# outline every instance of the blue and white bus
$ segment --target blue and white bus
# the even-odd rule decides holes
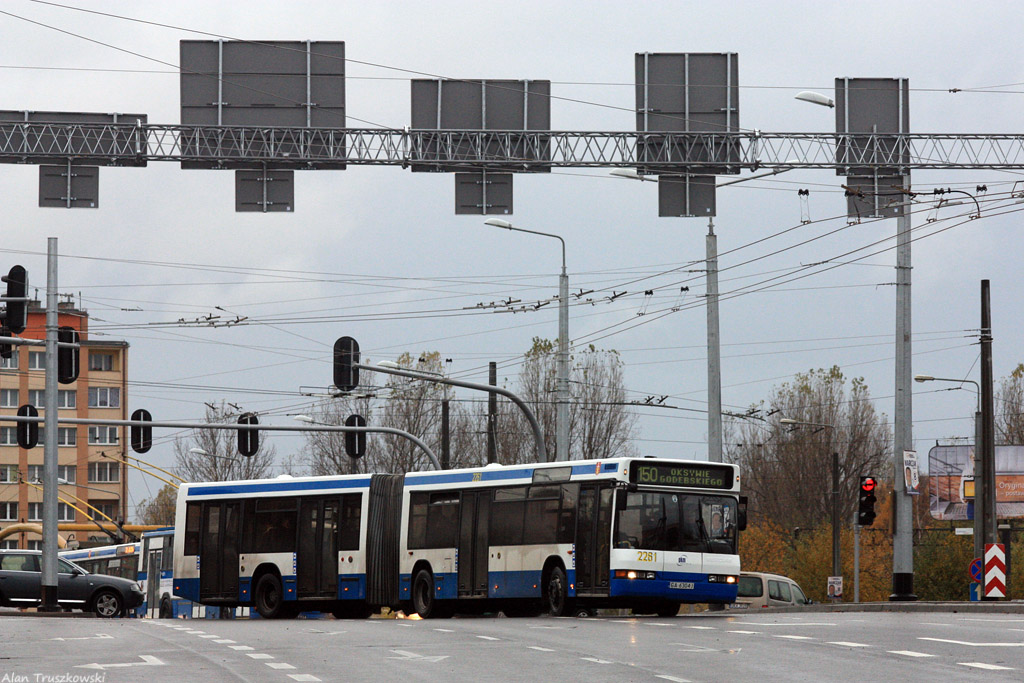
[[[605,460],[501,466],[396,475],[378,474],[182,484],[178,496],[174,558],[174,594],[207,605],[251,605],[265,618],[292,616],[304,610],[330,611],[337,617],[365,617],[382,606],[416,613],[425,618],[502,609],[507,615],[570,614],[585,608],[620,607],[640,613],[675,614],[682,603],[733,603],[740,569],[736,533],[746,524],[736,465],[647,458],[614,458]]]

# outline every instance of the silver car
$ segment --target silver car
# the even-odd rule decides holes
[[[57,602],[62,608],[92,611],[101,617],[112,617],[121,616],[143,603],[144,596],[138,582],[122,578],[90,573],[73,563],[63,559],[58,559],[58,575]],[[41,551],[2,549],[0,553],[0,605],[14,607],[34,607],[39,605],[41,597]]]

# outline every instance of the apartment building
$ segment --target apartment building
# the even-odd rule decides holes
[[[78,524],[84,526],[60,531],[65,538],[85,545],[92,541],[110,541],[98,528],[89,529],[91,519],[105,521],[103,515],[122,520],[126,517],[127,468],[122,462],[126,447],[124,428],[86,425],[58,425],[59,525]],[[75,306],[74,301],[61,301],[59,305],[59,325],[77,329],[81,340],[79,377],[75,383],[58,385],[58,417],[109,419],[126,419],[127,342],[90,339],[87,312]],[[15,422],[0,422],[0,532],[15,524],[41,524],[43,497],[41,484],[44,463],[43,430],[40,425],[40,441],[36,447],[27,450],[18,447]],[[11,359],[0,359],[0,414],[14,415],[20,405],[33,404],[45,419],[45,349],[41,346],[14,346]],[[42,534],[23,528],[0,539],[0,548],[40,548]],[[45,340],[45,310],[34,300],[29,304],[27,326],[21,337]]]

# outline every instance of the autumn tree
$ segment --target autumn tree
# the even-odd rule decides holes
[[[266,433],[261,433],[259,450],[251,457],[244,457],[237,452],[237,431],[220,429],[196,429],[186,436],[175,439],[173,449],[175,454],[177,474],[188,481],[218,481],[265,478],[271,476],[276,450],[266,442]],[[211,424],[232,424],[238,421],[238,412],[223,402],[219,405],[207,404],[204,421]]]
[[[784,528],[810,528],[832,517],[832,453],[838,453],[840,481],[839,495],[841,520],[851,520],[854,512],[860,475],[872,474],[882,476],[890,470],[891,434],[885,415],[876,411],[865,383],[860,377],[848,381],[838,367],[798,374],[792,381],[774,389],[767,401],[750,409],[751,418],[730,429],[726,454],[729,461],[740,465],[744,492],[749,497],[752,520],[769,520]],[[780,422],[784,417],[805,424],[789,425]]]
[[[173,526],[175,522],[175,512],[177,489],[173,484],[165,484],[152,498],[146,499],[139,504],[136,514],[140,524],[151,525]]]
[[[995,431],[997,445],[1024,445],[1024,364],[1019,364],[1010,375],[1001,381],[995,399]]]

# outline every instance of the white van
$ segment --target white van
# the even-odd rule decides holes
[[[730,605],[730,609],[745,609],[752,608],[797,606],[813,603],[806,596],[797,583],[787,577],[774,574],[755,572],[741,572],[738,584],[738,596],[735,602]]]

